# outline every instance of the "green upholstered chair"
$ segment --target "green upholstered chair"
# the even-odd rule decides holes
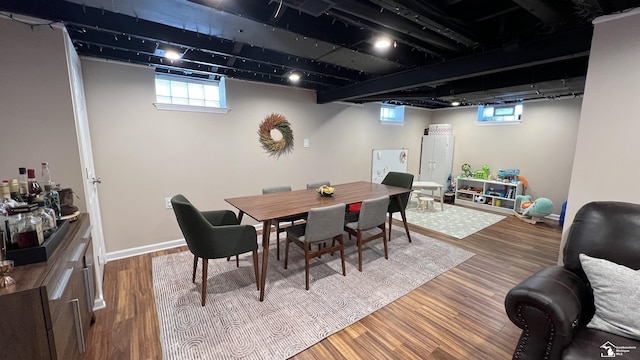
[[[343,237],[343,230],[346,205],[342,203],[330,206],[310,209],[306,223],[294,225],[290,227],[286,228],[287,238],[285,249],[284,269],[288,267],[289,243],[294,242],[304,250],[305,258],[305,267],[306,289],[309,290],[309,260],[324,254],[340,251],[342,266],[342,274],[346,277]],[[332,247],[319,246],[317,251],[312,251],[312,244],[318,244],[325,243],[329,240],[332,240]]]
[[[389,172],[382,181],[381,184],[396,186],[408,189],[412,189],[414,175],[413,174],[397,172]],[[391,240],[392,218],[393,213],[402,211],[400,207],[395,199],[391,199],[388,208],[389,221],[388,232],[388,239]],[[408,192],[399,196],[402,204],[402,210],[406,209],[411,192]],[[403,220],[405,230],[410,243],[411,241],[407,224],[404,218]]]
[[[362,271],[362,248],[364,244],[373,240],[383,238],[385,260],[389,258],[388,257],[386,227],[385,225],[387,212],[390,200],[388,196],[384,196],[379,198],[366,200],[362,202],[362,206],[356,221],[350,223],[348,216],[343,230],[348,232],[349,236],[353,235],[357,237],[358,255],[358,261],[359,271]],[[363,232],[373,229],[377,229],[381,230],[365,238],[363,238]]]
[[[208,259],[228,258],[232,256],[249,252],[253,252],[253,263],[257,287],[259,291],[259,285],[257,245],[257,236],[255,228],[250,225],[240,225],[234,212],[228,210],[200,211],[191,204],[182,194],[172,196],[171,203],[178,223],[189,249],[194,255],[192,280],[195,284],[196,269],[199,257],[203,259],[201,305],[205,306],[208,263]]]
[[[280,249],[280,233],[285,232],[285,227],[282,225],[294,225],[295,221],[304,220],[306,216],[294,216],[277,219],[273,224],[276,230],[276,236],[277,240],[276,245],[276,257],[279,261]],[[285,185],[287,186],[278,186],[263,188],[262,191],[263,194],[291,191],[292,190],[291,186]]]

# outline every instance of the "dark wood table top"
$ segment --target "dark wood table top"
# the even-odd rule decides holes
[[[258,221],[263,221],[308,213],[311,208],[328,206],[340,203],[351,204],[383,196],[391,196],[409,192],[410,189],[387,185],[378,184],[364,181],[335,185],[335,193],[329,197],[320,196],[315,189],[303,190],[246,196],[224,199],[230,204],[254,219]]]

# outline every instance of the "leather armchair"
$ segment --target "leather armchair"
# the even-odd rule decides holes
[[[640,268],[640,205],[620,202],[589,202],[578,211],[572,224],[563,251],[563,266],[555,266],[544,269],[533,275],[511,289],[505,299],[506,312],[513,323],[523,330],[513,356],[514,359],[580,359],[601,358],[601,354],[606,354],[605,347],[607,342],[616,346],[636,346],[629,358],[640,357],[640,341],[585,327],[594,315],[595,309],[593,293],[579,259],[580,253],[607,260],[636,270]],[[638,316],[632,313],[628,316]]]

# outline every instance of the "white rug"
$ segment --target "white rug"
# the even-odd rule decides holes
[[[441,203],[435,203],[435,209],[419,210],[415,210],[415,202],[410,202],[406,210],[407,222],[428,229],[438,232],[460,239],[462,239],[472,234],[498,222],[507,217],[491,213],[448,204],[444,204],[444,210],[441,210]],[[394,213],[394,219],[401,220],[401,213]]]
[[[412,243],[408,243],[404,230],[394,229],[393,240],[389,245],[389,260],[384,259],[381,240],[365,245],[362,274],[357,269],[357,250],[354,240],[345,240],[347,277],[342,277],[339,256],[323,255],[321,259],[311,259],[311,276],[310,291],[304,289],[304,256],[302,250],[293,244],[290,249],[289,270],[283,270],[283,261],[275,261],[275,247],[270,252],[269,268],[264,302],[259,302],[259,293],[256,289],[250,252],[241,257],[240,268],[236,268],[235,261],[210,260],[206,307],[200,304],[201,268],[198,269],[195,285],[191,281],[193,257],[190,251],[153,258],[153,279],[156,304],[159,318],[162,346],[164,359],[286,359],[357,321],[471,257],[472,253],[412,232]]]

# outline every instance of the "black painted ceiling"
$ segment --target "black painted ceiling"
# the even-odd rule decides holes
[[[358,103],[384,101],[429,108],[449,107],[454,100],[470,105],[582,96],[592,32],[591,20],[597,16],[616,13],[640,6],[640,0],[430,0],[118,0],[0,0],[0,13],[20,14],[65,23],[79,55],[155,66],[157,71],[211,78],[219,76],[315,89],[319,103],[345,101]],[[391,38],[394,44],[384,52],[375,51],[374,40],[382,34]],[[172,48],[183,54],[180,60],[167,60],[156,51]],[[287,77],[294,70],[302,75],[301,81],[293,86]]]

